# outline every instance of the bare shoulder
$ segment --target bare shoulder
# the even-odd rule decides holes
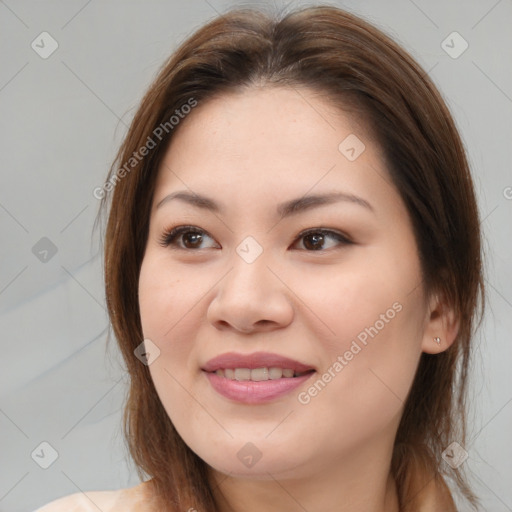
[[[98,512],[99,509],[103,512],[151,512],[150,501],[151,503],[150,482],[144,482],[136,486],[129,488],[117,490],[99,491],[88,491],[76,493],[56,499],[33,512]]]

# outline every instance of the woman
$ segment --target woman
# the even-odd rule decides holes
[[[105,242],[105,275],[107,302],[113,328],[132,380],[125,412],[125,434],[142,483],[131,489],[74,494],[42,507],[41,512],[81,510],[337,511],[349,512],[456,511],[447,481],[448,477],[472,507],[479,503],[464,478],[466,377],[475,322],[484,305],[479,220],[473,187],[463,146],[447,107],[427,75],[408,54],[379,30],[357,17],[331,6],[304,8],[277,19],[256,10],[232,10],[198,30],[170,57],[144,98],[102,190],[104,207],[110,206]]]

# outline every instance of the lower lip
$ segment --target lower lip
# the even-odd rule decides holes
[[[298,377],[277,379],[264,381],[238,381],[219,376],[214,373],[204,372],[212,386],[218,393],[227,398],[242,403],[251,404],[255,404],[268,402],[285,395],[298,387],[310,378],[314,372]]]

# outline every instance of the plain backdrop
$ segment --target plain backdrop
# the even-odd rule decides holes
[[[231,7],[255,3],[214,0],[166,1],[118,1],[0,1],[0,118],[2,124],[0,142],[0,320],[1,324],[0,393],[0,512],[29,512],[56,498],[80,491],[116,489],[139,483],[126,451],[121,432],[121,413],[127,387],[126,373],[115,344],[106,345],[107,317],[104,298],[99,233],[91,231],[99,204],[92,191],[101,184],[141,97],[161,64],[185,37],[207,21]],[[348,0],[330,3],[362,15],[396,39],[418,60],[441,90],[455,118],[468,151],[477,190],[485,240],[488,311],[478,337],[471,386],[470,440],[465,448],[470,455],[464,464],[487,512],[512,511],[512,393],[510,333],[512,329],[512,174],[511,170],[512,126],[512,0],[391,0]],[[307,5],[296,0],[292,6]]]

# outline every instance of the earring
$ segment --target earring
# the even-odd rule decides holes
[[[441,342],[441,338],[439,337],[434,337],[433,339],[439,346]]]

